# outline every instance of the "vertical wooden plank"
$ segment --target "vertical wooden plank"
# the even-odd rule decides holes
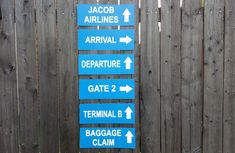
[[[88,149],[80,149],[79,147],[79,152],[84,153],[99,153],[100,151],[100,149],[96,149],[92,148]],[[97,4],[97,0],[79,0],[78,3],[79,4]],[[97,100],[79,100],[79,104],[96,103],[100,102]],[[97,75],[93,75],[91,76],[80,76],[77,78],[82,79],[97,79],[100,77]],[[94,51],[78,51],[79,54],[98,54],[98,51],[92,50]],[[90,124],[88,125],[80,125],[79,128],[82,127],[99,127],[99,125],[94,124]],[[93,27],[95,26],[91,27],[78,27],[78,29],[97,29],[97,27]],[[79,139],[79,144],[80,142],[80,137]],[[77,112],[78,114],[80,113],[78,112]],[[78,38],[79,40],[79,35]],[[80,136],[80,133],[79,134]]]
[[[120,29],[134,29],[135,33],[134,48],[134,50],[128,51],[120,51],[120,54],[134,54],[135,59],[135,68],[134,75],[123,75],[119,77],[122,78],[130,78],[135,80],[135,99],[131,100],[121,100],[119,101],[124,103],[127,102],[135,103],[135,123],[134,125],[130,125],[124,126],[126,125],[120,125],[120,127],[124,127],[135,128],[136,132],[136,148],[134,149],[120,149],[120,153],[139,153],[140,151],[140,127],[140,106],[139,101],[140,103],[139,97],[140,75],[139,67],[140,63],[139,64],[140,58],[140,54],[139,35],[139,24],[140,20],[139,11],[139,0],[120,0],[120,4],[133,4],[135,9],[134,11],[135,13],[135,21],[134,26],[121,26]]]
[[[235,46],[235,12],[235,1],[233,0],[226,0],[225,3],[225,45],[224,74],[224,117],[223,121],[224,127],[223,133],[224,131],[223,144],[223,152],[226,153],[231,153],[235,152],[235,104],[234,106],[235,98]]]
[[[139,0],[129,0],[128,2],[135,5],[135,23],[134,27],[135,33],[135,48],[133,52],[133,53],[135,57],[135,69],[134,73],[135,73],[132,77],[134,78],[135,82],[135,101],[134,99],[135,107],[135,112],[136,110],[135,117],[135,123],[134,127],[136,131],[136,147],[133,152],[133,153],[137,153],[141,152],[141,146],[140,148],[141,142],[141,133],[140,128],[141,130],[140,115],[140,77],[140,72],[141,74],[140,67],[140,54],[141,50],[139,42],[140,38],[140,33],[139,29],[140,29],[139,25],[140,21],[140,11]]]
[[[75,25],[75,13],[74,0],[70,0],[66,1],[62,0],[57,0],[57,6],[58,28],[58,49],[59,55],[58,59],[59,65],[59,72],[60,80],[59,87],[60,91],[59,98],[59,109],[60,141],[61,153],[78,153],[77,132],[78,125],[77,118],[77,106],[78,98],[77,100],[78,95],[77,88],[78,90],[77,83],[77,60],[76,49],[74,45],[75,37],[77,31]]]
[[[13,6],[14,2],[13,0],[1,0],[0,3],[0,151],[6,153],[15,153],[19,152],[18,145],[18,125],[17,104],[17,94],[16,61],[15,43],[14,14],[14,10]]]
[[[223,73],[224,45],[224,0],[205,0],[205,4],[204,29],[205,33],[204,34],[204,52],[205,50],[204,57],[204,112],[203,116],[204,120],[203,146],[203,152],[208,153],[222,153],[222,139],[223,127],[222,123],[223,117]]]
[[[34,5],[34,1],[17,0],[15,3],[16,17],[16,29],[17,45],[19,77],[19,99],[20,105],[19,103],[20,121],[20,148],[22,153],[34,153],[39,152],[38,131],[39,125],[38,116],[38,112],[37,79],[36,72],[37,74],[36,59],[35,26]]]
[[[181,49],[180,51],[181,45],[181,21],[180,4],[180,0],[162,0],[161,17],[162,26],[161,37],[161,135],[161,145],[162,153],[181,153]]]
[[[141,69],[141,99],[140,103],[141,107],[141,152],[146,153],[156,153],[160,152],[160,130],[161,126],[160,125],[161,121],[160,96],[160,40],[160,36],[158,24],[159,15],[158,8],[158,0],[153,0],[151,1],[142,1],[141,4],[141,55],[141,65],[140,63]]]
[[[182,153],[195,152],[201,152],[202,141],[202,117],[203,85],[203,48],[202,44],[203,36],[203,10],[201,4],[201,0],[188,0],[184,2],[182,9]]]
[[[36,0],[37,23],[38,45],[40,73],[40,89],[39,93],[40,99],[40,151],[43,153],[59,153],[59,141],[58,108],[58,97],[59,99],[58,90],[58,73],[57,58],[57,54],[56,37],[57,39],[56,30],[56,5],[54,0]]]

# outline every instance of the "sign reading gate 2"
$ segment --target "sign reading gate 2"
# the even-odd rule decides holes
[[[130,4],[117,5],[113,4],[81,4],[77,5],[77,10],[78,14],[77,18],[77,22],[79,26],[118,26],[116,25],[125,26],[129,26],[134,25],[135,14],[134,13],[134,5]]]
[[[85,29],[81,29],[79,30],[78,31],[78,49],[81,50],[133,50],[134,48],[134,31],[133,29],[127,30],[93,30]]]
[[[104,54],[90,54],[88,55],[80,54],[78,58],[78,62],[79,64],[78,69],[79,67],[78,71],[80,75],[100,74],[134,74],[134,55],[132,54],[108,54],[110,55]]]
[[[134,99],[135,95],[135,84],[133,79],[83,79],[79,80],[79,95],[80,99],[86,100],[87,99]]]
[[[80,123],[83,124],[108,124],[106,123],[115,124],[134,124],[135,122],[135,104],[133,103],[119,103],[117,104],[80,104]]]
[[[135,148],[136,144],[135,128],[82,128],[80,130],[80,148],[131,148]]]

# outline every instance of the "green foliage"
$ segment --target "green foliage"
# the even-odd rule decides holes
[[[201,0],[201,4],[203,8],[205,5],[205,0]]]

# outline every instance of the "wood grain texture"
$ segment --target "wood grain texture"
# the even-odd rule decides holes
[[[100,151],[100,149],[93,149],[95,148],[87,149],[83,149],[79,148],[79,151],[82,153],[99,153]],[[78,5],[81,4],[97,4],[97,1],[91,0],[78,0]],[[93,76],[89,75],[91,76],[80,76],[77,78],[82,79],[97,79],[100,77],[97,75],[91,75]],[[79,104],[96,103],[100,102],[97,100],[79,100]],[[87,51],[78,51],[79,54],[98,54],[98,51],[94,50],[93,51],[89,51],[85,50]],[[93,124],[91,125],[79,125],[79,129],[81,127],[99,127],[99,125]],[[97,27],[93,27],[94,26],[90,27],[78,27],[78,29],[97,29]],[[80,143],[80,139],[79,137],[79,142],[77,143]],[[78,89],[79,87],[79,82],[78,84]],[[79,40],[79,35],[78,38]],[[79,135],[80,137],[80,132]],[[78,113],[79,115],[79,112]]]
[[[162,28],[161,35],[161,141],[161,145],[162,153],[181,153],[181,49],[181,19],[180,4],[180,0],[162,0],[161,17]]]
[[[160,152],[161,137],[160,136],[161,121],[160,96],[160,69],[161,71],[160,62],[160,36],[158,24],[159,15],[158,8],[158,1],[142,1],[141,14],[141,54],[140,52],[141,58],[141,65],[140,63],[141,71],[141,98],[140,102],[141,110],[141,152],[146,153],[156,153]]]
[[[139,93],[140,78],[139,76],[140,72],[139,71],[140,52],[139,39],[139,18],[140,20],[139,13],[139,1],[137,0],[120,0],[120,4],[133,4],[135,9],[134,11],[135,13],[135,22],[134,26],[121,26],[120,29],[134,29],[135,33],[134,46],[134,50],[128,51],[120,51],[120,54],[134,54],[135,60],[135,68],[134,75],[122,75],[118,78],[126,79],[126,78],[135,80],[135,99],[131,100],[120,100],[121,103],[125,103],[127,102],[131,103],[135,103],[135,124],[131,125],[124,125],[120,124],[121,129],[122,127],[135,128],[136,132],[136,139],[135,137],[136,143],[136,148],[134,149],[120,149],[119,153],[139,153],[140,151],[140,121],[139,114],[140,116]]]
[[[222,153],[222,146],[223,124],[222,126],[223,118],[223,76],[224,68],[223,70],[224,48],[224,0],[206,0],[205,3],[204,28],[204,112],[203,117],[204,121],[203,144],[203,152],[208,153]]]
[[[15,2],[16,20],[16,32],[18,60],[19,78],[19,102],[20,124],[20,148],[22,153],[35,153],[39,152],[38,131],[39,127],[38,112],[38,99],[37,78],[36,73],[37,75],[36,58],[36,43],[35,26],[34,5],[34,1],[29,1],[19,0]]]
[[[43,153],[59,153],[59,129],[58,116],[59,88],[58,83],[59,85],[58,65],[57,58],[58,60],[56,25],[56,5],[54,0],[37,0],[36,3],[37,24],[38,44],[39,61],[40,71],[40,89],[39,93],[40,99],[40,151]]]
[[[141,74],[140,67],[140,43],[139,45],[140,33],[139,28],[140,17],[139,0],[129,0],[125,2],[127,3],[134,4],[135,6],[135,23],[134,27],[135,33],[135,45],[134,49],[132,53],[134,54],[135,58],[135,68],[134,75],[132,75],[132,77],[135,81],[135,98],[133,102],[135,103],[135,123],[133,127],[135,128],[136,132],[136,147],[133,151],[133,153],[137,153],[141,152],[141,133],[140,128],[141,130],[140,115],[140,77],[140,72]],[[131,29],[133,28],[132,26]]]
[[[235,1],[233,0],[226,0],[225,3],[225,9],[226,7],[225,14],[225,52],[224,57],[225,55],[224,62],[224,114],[223,125],[224,129],[223,130],[224,134],[223,139],[223,153],[231,153],[235,152],[235,104],[234,106],[235,98],[235,42],[234,44],[235,38]]]
[[[17,82],[16,63],[15,40],[14,16],[13,0],[1,0],[0,3],[0,42],[0,151],[6,153],[15,153],[19,152],[18,143],[18,129],[17,98]]]
[[[203,10],[201,4],[201,0],[188,0],[184,2],[182,9],[182,153],[201,152],[202,148],[202,121],[203,89],[203,30]]]
[[[179,0],[161,0],[162,8],[158,9],[158,0],[141,1],[142,6],[140,14],[138,0],[120,0],[121,4],[135,4],[136,21],[134,26],[124,26],[119,29],[135,29],[135,51],[79,51],[79,54],[135,54],[135,75],[95,75],[77,76],[77,40],[76,11],[76,3],[96,4],[97,0],[0,0],[0,153],[7,153],[96,153],[201,153],[235,153],[235,147],[235,42],[235,0],[205,0],[205,11],[201,6],[204,0],[185,0],[181,9]],[[136,127],[136,149],[79,149],[79,126],[84,127]],[[136,107],[136,124],[97,124],[81,125],[77,122],[78,112],[78,104],[93,103],[126,103],[135,101]],[[121,79],[131,78],[135,79],[136,100],[78,100],[78,78],[103,79]],[[138,41],[139,15],[141,15],[141,53]],[[99,3],[108,4],[117,4],[118,0],[100,0]],[[100,26],[99,29],[118,29],[118,26]],[[78,27],[82,29],[98,29],[94,27]],[[158,31],[158,23],[161,19],[161,32]]]
[[[57,26],[58,30],[58,50],[59,76],[60,81],[59,84],[59,114],[60,136],[60,151],[63,153],[78,153],[77,133],[78,134],[77,128],[78,129],[77,112],[78,98],[77,100],[78,95],[77,88],[78,90],[77,83],[77,74],[78,76],[77,67],[77,59],[75,41],[76,41],[75,37],[77,32],[76,27],[76,14],[75,9],[74,0],[70,0],[66,1],[62,0],[57,0],[57,14],[58,22]]]

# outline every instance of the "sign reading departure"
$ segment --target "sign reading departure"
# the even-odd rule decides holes
[[[83,124],[106,124],[110,123],[117,124],[134,124],[135,122],[135,104],[133,103],[119,103],[117,104],[80,104],[80,123]]]
[[[78,67],[78,71],[80,75],[84,75],[97,74],[95,75],[102,74],[134,74],[134,55],[132,54],[88,54],[80,54],[78,57],[78,61],[79,65]]]
[[[136,142],[135,129],[133,128],[80,128],[80,148],[131,148],[135,148],[136,144]]]
[[[130,4],[114,5],[116,4],[80,4],[78,5],[77,6],[77,24],[80,26],[116,26],[120,25],[121,26],[133,26],[135,22],[134,19],[135,21],[134,5]]]
[[[79,82],[79,95],[80,99],[86,100],[87,99],[134,99],[135,97],[135,84],[133,79],[81,79]]]
[[[85,29],[82,29],[78,30],[78,49],[81,50],[134,50],[134,30],[97,30]]]

